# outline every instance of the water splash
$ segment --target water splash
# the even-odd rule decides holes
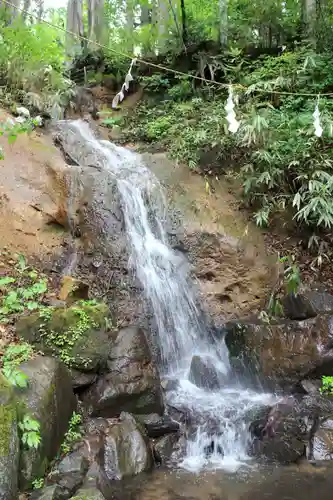
[[[241,462],[247,459],[248,432],[244,418],[249,409],[263,402],[271,402],[271,397],[246,390],[235,383],[229,361],[228,352],[223,339],[216,341],[208,333],[197,305],[186,259],[169,247],[166,229],[166,202],[162,187],[154,175],[143,163],[139,155],[107,141],[97,140],[85,121],[59,121],[60,128],[66,132],[64,136],[72,155],[82,167],[97,166],[115,179],[120,194],[130,252],[129,266],[133,269],[141,283],[147,300],[151,305],[156,321],[164,374],[179,380],[179,387],[167,395],[171,404],[187,409],[195,418],[195,431],[188,441],[186,457],[181,464],[184,468],[199,470],[204,467],[238,467]],[[199,387],[190,382],[190,367],[194,355],[208,361],[217,375],[217,386],[214,391]],[[207,450],[212,443],[209,455]]]

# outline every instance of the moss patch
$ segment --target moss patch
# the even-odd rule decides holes
[[[49,308],[35,314],[21,318],[17,324],[17,331],[19,335],[36,346],[36,348],[48,354],[55,355],[70,367],[88,371],[99,369],[101,364],[107,360],[109,339],[106,332],[109,321],[109,309],[104,303],[98,303],[94,301],[81,301],[70,307],[64,308]]]
[[[0,457],[7,457],[10,452],[10,444],[12,437],[12,427],[17,418],[16,413],[16,406],[13,400],[12,391],[9,384],[4,377],[0,374]]]

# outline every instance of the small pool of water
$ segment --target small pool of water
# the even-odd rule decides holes
[[[206,471],[205,473],[197,474],[182,470],[167,470],[157,469],[151,474],[142,474],[128,481],[118,482],[113,482],[111,486],[105,488],[103,492],[107,500],[245,500],[331,500],[333,484],[333,464],[329,462],[323,462],[316,465],[307,463],[283,467],[279,466],[258,466],[251,468],[240,469],[235,473]]]

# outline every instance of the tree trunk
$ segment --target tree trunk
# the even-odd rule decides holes
[[[316,0],[303,0],[302,18],[306,36],[312,43],[315,47],[316,43],[315,31],[316,25]]]
[[[184,45],[186,46],[188,40],[187,31],[187,22],[186,13],[185,0],[181,0],[181,10],[182,28],[182,36]]]
[[[227,32],[228,28],[228,0],[219,0],[220,22],[220,41],[221,47],[225,48],[227,45],[228,36]]]
[[[133,36],[134,24],[134,8],[135,0],[126,0],[126,25],[127,41],[130,52],[133,52],[134,46]]]
[[[158,28],[157,38],[158,44],[157,42],[159,52],[164,52],[167,43],[168,37],[169,13],[169,7],[168,0],[158,0],[157,13],[157,30]]]
[[[83,36],[83,7],[82,0],[68,0],[67,15],[67,30],[77,35]],[[81,49],[81,42],[79,38],[67,33],[66,38],[66,52],[68,56],[73,57],[77,51]]]
[[[22,17],[23,21],[25,21],[27,17],[27,10],[28,12],[31,4],[31,0],[24,0],[23,9],[26,12],[22,12]]]

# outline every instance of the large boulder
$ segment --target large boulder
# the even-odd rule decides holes
[[[322,315],[302,321],[283,321],[279,323],[265,323],[259,320],[251,322],[231,322],[226,325],[227,332],[225,338],[226,343],[231,355],[239,358],[259,372],[264,379],[270,379],[277,382],[281,385],[288,387],[310,374],[316,377],[324,375],[333,375],[333,357],[331,327],[332,318],[328,315]]]
[[[189,376],[189,380],[198,387],[206,388],[213,390],[219,388],[223,383],[224,377],[217,369],[213,364],[213,360],[207,356],[203,357],[204,356],[195,355],[192,359],[190,367]]]
[[[160,437],[170,433],[177,433],[180,428],[180,424],[176,421],[172,419],[169,415],[165,415],[161,416],[157,414],[153,414],[149,415],[138,415],[137,417],[139,421],[143,424],[149,437],[154,438]]]
[[[109,351],[110,339],[107,333],[106,323],[109,313],[107,306],[103,303],[87,302],[82,302],[67,308],[51,308],[42,314],[38,313],[22,317],[17,324],[17,331],[19,335],[44,353],[56,356],[70,367],[86,372],[93,371],[98,371],[105,368],[107,358]]]
[[[111,422],[105,433],[105,441],[103,467],[105,473],[108,480],[122,479],[126,477],[133,476],[151,469],[153,465],[153,458],[148,439],[144,431],[136,421],[133,416],[127,413],[122,413],[118,421]]]
[[[17,415],[16,402],[14,401],[12,389],[0,371],[0,500],[16,500],[18,497],[18,479],[19,457],[19,443],[17,425]]]
[[[256,420],[250,429],[254,437],[252,448],[254,454],[263,456],[270,460],[282,463],[291,463],[296,462],[306,454],[306,446],[308,435],[308,430],[304,422],[300,418],[293,398],[286,398],[272,407],[268,413],[266,419],[263,419],[261,424]]]
[[[76,405],[76,400],[72,388],[70,375],[65,365],[53,358],[37,356],[19,366],[29,379],[29,386],[21,395],[22,402],[25,413],[29,413],[35,419],[39,421],[40,425],[41,443],[38,449],[30,448],[21,450],[20,479],[20,484],[22,488],[29,486],[33,479],[43,476],[50,462],[57,454],[68,428],[68,424]]]
[[[76,496],[70,497],[74,500],[105,500],[105,498],[102,494],[97,488],[92,487],[88,487],[86,488],[82,488],[77,491],[75,495]]]
[[[64,457],[52,470],[48,477],[48,483],[55,483],[64,491],[68,493],[70,497],[82,484],[89,467],[89,462],[86,456],[79,451],[73,451]]]
[[[315,289],[307,290],[309,289],[302,289],[296,294],[290,294],[285,297],[282,302],[284,313],[287,318],[294,320],[302,320],[314,317],[319,314],[333,314],[333,295],[325,291],[324,287],[320,286]]]
[[[328,456],[330,430],[328,423],[326,429],[323,422],[328,422],[330,417],[333,413],[333,401],[329,398],[319,394],[300,397],[289,396],[283,398],[271,407],[258,410],[257,416],[248,427],[254,439],[252,445],[252,452],[257,455],[261,455],[271,460],[283,463],[297,462],[302,457],[314,458],[315,452],[317,460],[321,452],[322,459],[324,448]]]
[[[126,411],[139,414],[157,413],[163,414],[163,399],[159,375],[153,363],[148,344],[143,330],[137,327],[130,327],[119,330],[107,362],[109,373],[103,376],[82,394],[83,403],[90,416],[98,416],[111,417],[119,415],[122,411]]]

